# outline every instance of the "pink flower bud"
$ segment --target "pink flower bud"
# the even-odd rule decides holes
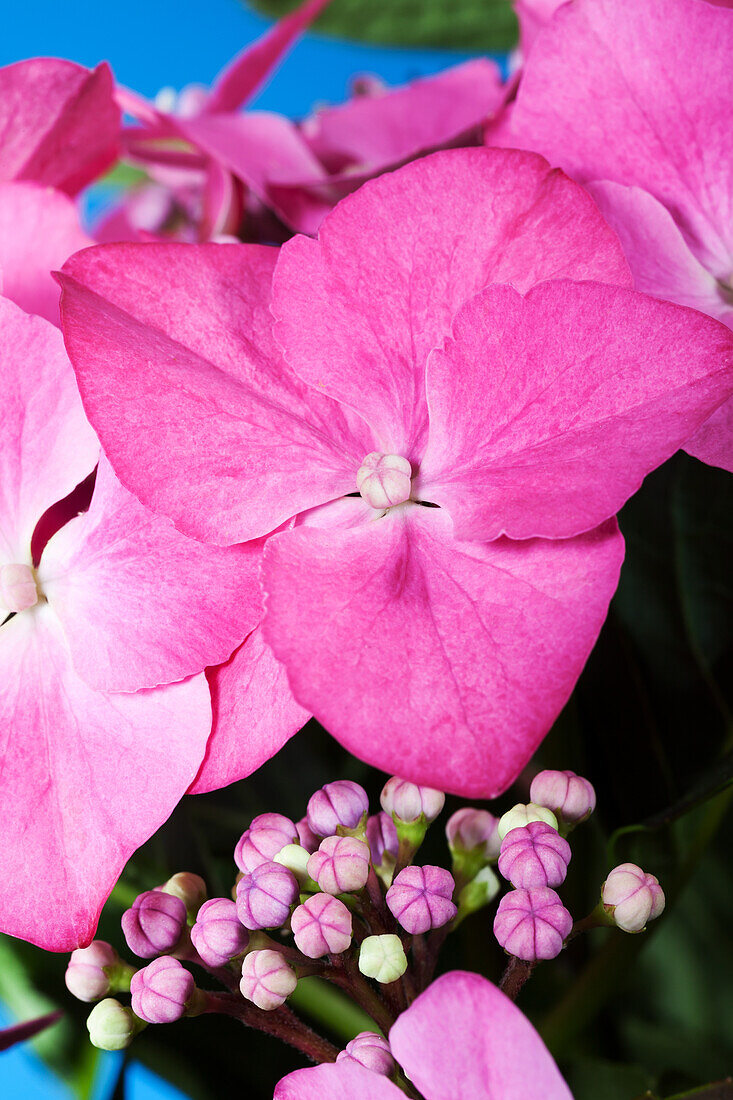
[[[603,885],[601,895],[604,910],[619,928],[626,932],[635,933],[642,931],[649,921],[659,916],[665,907],[665,897],[657,878],[631,863],[625,863],[612,870]]]
[[[413,935],[444,926],[456,915],[457,908],[452,899],[455,884],[452,874],[439,866],[411,866],[405,868],[398,874],[386,894],[386,904],[395,918],[405,930]]]
[[[365,457],[357,473],[356,485],[363,499],[375,509],[384,509],[403,503],[410,498],[412,469],[409,461],[403,457],[395,454],[386,454],[379,452],[372,452]]]
[[[530,798],[532,803],[543,806],[553,811],[559,819],[572,824],[578,824],[590,816],[596,806],[596,796],[592,784],[586,779],[569,770],[564,771],[546,770],[539,773],[532,781],[530,788]]]
[[[372,1032],[367,1031],[359,1034],[347,1044],[345,1048],[337,1056],[336,1062],[354,1062],[375,1073],[390,1077],[395,1070],[395,1062],[386,1039]]]
[[[65,983],[72,995],[84,1002],[90,1003],[106,997],[111,988],[109,977],[103,968],[117,966],[120,962],[119,955],[113,947],[104,941],[94,941],[87,947],[74,950],[71,954],[65,976]]]
[[[140,1018],[151,1024],[171,1023],[181,1018],[185,1013],[189,1002],[193,997],[196,990],[193,976],[185,969],[179,961],[171,957],[163,956],[153,961],[134,975],[131,981],[131,1000],[133,1012]]]
[[[271,861],[285,845],[298,841],[298,835],[294,823],[284,816],[276,813],[265,813],[254,818],[248,830],[242,835],[235,849],[234,857],[237,867],[244,872],[248,872],[263,863]]]
[[[307,813],[308,823],[311,829],[317,836],[323,837],[335,835],[339,826],[349,829],[355,829],[368,811],[368,796],[359,784],[346,780],[339,780],[328,784],[313,794],[308,802]]]
[[[142,958],[152,958],[157,955],[172,951],[177,945],[186,926],[186,908],[180,898],[155,890],[142,893],[137,897],[132,907],[123,914],[121,921],[122,929],[129,947],[137,955]]]
[[[565,908],[557,894],[547,886],[531,890],[519,889],[511,891],[501,899],[493,925],[494,933],[501,946],[510,954],[529,962],[556,957],[562,949],[565,938],[569,935],[573,922],[571,915]]]
[[[296,825],[300,845],[310,854],[317,850],[320,842],[320,837],[313,832],[308,823],[308,818],[304,816]]]
[[[207,966],[221,967],[246,949],[249,939],[248,933],[238,918],[235,902],[225,898],[216,898],[205,902],[198,911],[196,922],[191,930],[191,940],[200,957]]]
[[[0,567],[0,606],[11,612],[20,612],[34,606],[38,601],[38,595],[33,569],[28,564],[5,564]]]
[[[498,863],[499,871],[516,888],[532,889],[545,886],[556,887],[564,883],[571,854],[570,845],[552,826],[542,821],[532,821],[525,826],[511,830],[503,840]]]
[[[384,786],[380,799],[383,810],[391,816],[405,822],[417,821],[423,813],[428,822],[432,822],[442,811],[446,796],[440,791],[427,787],[422,787],[397,777],[391,777]]]
[[[369,875],[370,863],[370,852],[367,844],[353,837],[332,836],[323,840],[317,852],[313,853],[308,860],[307,869],[310,876],[324,892],[330,894],[349,893],[360,890],[365,886]]]
[[[294,910],[291,919],[291,925],[296,945],[303,954],[310,958],[319,958],[327,954],[339,954],[350,946],[352,934],[352,918],[348,908],[337,898],[322,893],[314,895]]]
[[[243,997],[265,1011],[272,1011],[284,1004],[288,997],[296,988],[298,979],[294,970],[289,966],[280,952],[270,949],[251,951],[243,960],[240,990]]]
[[[381,866],[385,852],[396,859],[398,854],[399,842],[395,825],[391,817],[383,811],[368,818],[366,829],[367,840],[370,848],[372,862],[377,866]]]
[[[469,852],[479,850],[486,860],[493,860],[498,857],[501,845],[498,835],[498,827],[499,819],[487,811],[470,807],[465,807],[457,811],[451,816],[446,825],[446,837],[452,851]]]
[[[261,864],[250,873],[244,875],[237,884],[236,891],[237,896],[236,905],[237,914],[243,926],[251,930],[281,927],[289,917],[291,907],[298,897],[299,887],[296,878],[287,868],[276,862],[267,862]]]

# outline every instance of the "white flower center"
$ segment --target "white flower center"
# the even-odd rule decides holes
[[[19,612],[34,606],[38,601],[39,597],[34,574],[32,568],[25,564],[8,564],[0,566],[0,605],[10,612]]]
[[[365,457],[357,473],[356,485],[363,499],[375,509],[385,509],[402,503],[410,499],[412,470],[408,460],[396,454],[386,454],[379,452],[372,452]]]

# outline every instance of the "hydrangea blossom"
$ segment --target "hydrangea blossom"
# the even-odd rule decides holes
[[[733,12],[729,5],[690,0],[573,0],[559,10],[537,40],[527,64],[503,144],[535,149],[576,178],[587,183],[606,218],[619,234],[638,289],[707,312],[733,328],[733,151],[730,140],[729,105],[733,96]],[[720,406],[686,443],[688,452],[709,463],[733,470],[733,401]],[[695,43],[695,65],[689,65],[690,41]]]
[[[572,1100],[571,1094],[540,1037],[518,1008],[490,982],[476,974],[457,971],[448,973],[431,984],[397,1020],[388,1033],[390,1050],[424,1100],[443,1100],[447,1096],[469,1097],[473,1100],[506,1100],[510,1097],[540,1097],[544,1100]],[[297,1071],[284,1078],[275,1089],[274,1100],[371,1100],[399,1100],[405,1094],[384,1076],[343,1059],[335,1063]]]
[[[256,545],[218,550],[181,536],[168,521],[149,512],[119,484],[105,458],[101,460],[89,511],[65,523],[49,541],[32,549],[34,537],[63,499],[94,469],[100,448],[83,412],[58,329],[0,298],[0,321],[3,330],[4,442],[0,459],[0,664],[3,686],[0,708],[4,742],[0,791],[6,815],[0,845],[0,860],[11,888],[3,891],[0,908],[1,930],[53,949],[68,949],[91,941],[101,905],[130,854],[160,826],[194,778],[204,755],[211,726],[211,702],[203,667],[224,660],[260,619],[261,603],[256,577],[260,553]],[[192,628],[180,630],[184,618]]]
[[[271,534],[264,551],[265,639],[286,670],[294,694],[347,748],[376,766],[464,795],[495,796],[513,780],[563,707],[595,640],[616,584],[624,547],[612,517],[649,471],[670,456],[733,389],[733,337],[713,319],[627,289],[629,274],[617,241],[584,191],[531,153],[477,148],[437,153],[363,186],[327,216],[317,242],[298,236],[281,249],[273,285],[274,334],[267,305],[276,251],[252,246],[116,245],[87,250],[66,264],[62,313],[66,339],[88,413],[121,480],[188,534],[222,545]],[[355,494],[358,471],[374,452],[406,458],[413,472],[409,500],[384,510]]]

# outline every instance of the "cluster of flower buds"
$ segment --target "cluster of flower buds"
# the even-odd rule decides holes
[[[465,917],[489,903],[501,889],[493,864],[513,888],[501,898],[494,922],[494,934],[508,953],[526,965],[557,956],[573,931],[573,920],[556,892],[566,878],[571,855],[567,834],[593,811],[596,797],[589,782],[569,772],[542,772],[531,784],[532,803],[515,806],[499,819],[486,810],[467,807],[455,812],[445,827],[453,868],[417,864],[414,859],[429,827],[444,807],[444,794],[393,776],[381,793],[381,811],[370,816],[367,793],[356,783],[344,780],[328,784],[311,796],[305,817],[297,823],[276,812],[257,815],[236,845],[234,859],[238,872],[231,896],[207,899],[205,883],[196,875],[178,874],[163,885],[142,893],[122,916],[122,929],[130,951],[148,963],[139,969],[122,960],[111,946],[100,941],[72,954],[66,977],[68,989],[83,1001],[99,1001],[87,1021],[92,1042],[105,1049],[122,1049],[145,1027],[207,1012],[223,1012],[285,1039],[312,1056],[321,1040],[286,1005],[300,978],[315,975],[335,983],[365,1009],[384,1032],[407,1002],[430,981],[443,940]],[[598,908],[581,925],[614,924],[628,931],[639,931],[663,909],[664,897],[656,879],[628,863],[609,873]],[[365,1031],[337,1055],[391,1076],[395,1065],[384,1039]],[[223,985],[223,991],[200,990],[189,965],[199,968]],[[128,1008],[110,995],[128,992],[132,1001]]]
[[[496,835],[499,841],[498,870],[513,888],[501,898],[494,921],[494,935],[508,954],[528,964],[557,957],[572,934],[603,924],[612,924],[625,931],[638,932],[664,909],[664,896],[657,879],[631,864],[624,864],[611,871],[601,890],[601,902],[589,916],[576,924],[556,891],[565,882],[571,857],[571,847],[566,838],[573,828],[587,819],[595,809],[596,797],[591,782],[570,771],[548,771],[538,773],[531,783],[529,804],[516,804],[497,822]]]

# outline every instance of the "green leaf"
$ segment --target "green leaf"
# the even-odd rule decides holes
[[[673,1096],[667,1098],[667,1100],[733,1100],[733,1078],[728,1078],[724,1081],[714,1083],[682,1093],[678,1093]]]
[[[437,48],[450,48],[475,52],[490,51],[503,52],[513,47],[517,40],[517,26],[510,0],[386,0],[338,0],[327,8],[316,24],[316,28],[345,38],[380,43]],[[273,17],[280,17],[294,9],[300,0],[254,0],[253,6]]]
[[[626,1065],[597,1058],[579,1058],[563,1066],[564,1075],[575,1100],[626,1100],[647,1093],[654,1083],[648,1072],[638,1066]]]

